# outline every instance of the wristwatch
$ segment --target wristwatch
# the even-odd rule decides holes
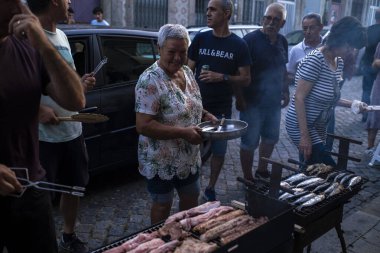
[[[225,74],[223,74],[223,79],[224,81],[228,81],[229,79],[229,75]]]

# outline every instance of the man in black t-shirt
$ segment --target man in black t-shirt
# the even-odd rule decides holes
[[[240,38],[236,35],[230,32],[228,25],[229,20],[233,14],[233,4],[231,0],[212,0],[208,2],[207,13],[207,25],[214,30],[198,33],[193,40],[189,48],[188,59],[188,65],[193,71],[201,91],[203,107],[214,115],[220,119],[223,115],[227,118],[231,118],[231,114],[233,90],[237,87],[247,86],[250,81],[250,61],[249,52],[245,41]],[[204,195],[205,199],[213,202],[216,198],[214,188],[224,162],[224,158],[227,146],[227,141],[213,141],[211,147],[212,154],[210,179]],[[208,65],[210,70],[202,71],[202,65]]]
[[[367,28],[367,45],[365,49],[365,52],[362,58],[361,63],[361,69],[363,74],[362,87],[362,101],[370,105],[370,96],[373,84],[376,77],[377,71],[372,68],[372,64],[374,59],[374,55],[376,50],[377,45],[380,41],[380,9],[378,9],[375,14],[376,24],[372,25]],[[362,121],[365,122],[367,118],[367,112],[364,111]]]
[[[254,151],[259,146],[259,157],[270,157],[279,138],[279,134],[281,113],[281,108],[286,106],[289,101],[289,92],[286,80],[286,64],[288,61],[288,45],[286,39],[279,32],[285,23],[286,13],[284,6],[278,3],[273,3],[268,6],[263,17],[263,28],[252,32],[246,35],[243,39],[247,42],[252,60],[251,71],[252,81],[248,87],[243,89],[243,95],[245,99],[246,108],[240,112],[240,119],[248,123],[248,128],[247,132],[241,139],[240,157],[244,178],[248,180],[253,180],[252,170]],[[269,175],[266,162],[260,159],[255,176],[267,179]]]

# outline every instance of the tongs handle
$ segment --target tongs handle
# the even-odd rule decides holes
[[[92,76],[95,76],[100,69],[108,62],[108,58],[106,56],[104,59],[99,62],[99,63],[92,72]]]
[[[84,187],[74,186],[70,186],[43,181],[39,181],[33,182],[27,179],[18,177],[16,178],[21,182],[25,182],[25,183],[21,185],[26,188],[30,187],[34,187],[38,189],[63,193],[64,193],[80,197],[83,197],[84,195],[85,188]]]

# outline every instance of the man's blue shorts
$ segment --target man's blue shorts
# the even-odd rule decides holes
[[[269,144],[275,144],[279,141],[279,136],[281,113],[281,107],[269,108],[261,108],[253,106],[249,106],[245,111],[240,112],[240,120],[247,122],[248,126],[246,134],[241,137],[241,149],[254,151],[258,147],[260,140],[264,143]]]

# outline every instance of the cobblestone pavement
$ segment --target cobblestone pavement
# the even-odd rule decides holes
[[[150,199],[146,191],[144,179],[136,175],[131,176],[121,172],[92,177],[87,194],[81,201],[81,211],[78,221],[77,232],[81,238],[88,242],[90,249],[95,249],[150,226],[149,212],[150,208]],[[358,140],[363,141],[363,145],[350,144],[350,155],[359,158],[363,158],[362,162],[349,162],[348,168],[358,174],[367,177],[369,181],[364,189],[345,206],[343,217],[347,217],[356,212],[364,205],[379,196],[380,190],[379,180],[380,176],[380,169],[366,167],[370,158],[363,156],[367,141],[367,134],[361,119],[361,115],[354,115],[348,108],[336,108],[336,134]],[[227,205],[232,200],[244,201],[244,186],[236,180],[236,176],[242,176],[239,157],[239,150],[240,138],[229,141],[225,164],[216,186],[217,198]],[[286,163],[288,158],[298,159],[296,147],[290,141],[284,127],[284,117],[286,110],[284,108],[281,127],[280,140],[273,153],[272,159],[282,161]],[[361,77],[355,77],[350,81],[345,83],[342,90],[342,98],[355,99],[361,100]],[[203,190],[208,181],[209,171],[209,162],[202,167],[201,176],[201,184]],[[57,228],[57,234],[60,235],[62,226],[62,219],[55,206],[55,217]],[[172,212],[176,212],[178,201],[174,201]],[[256,153],[254,167],[256,168],[258,158]],[[132,166],[127,170],[136,170]],[[335,151],[338,145],[334,143]]]

